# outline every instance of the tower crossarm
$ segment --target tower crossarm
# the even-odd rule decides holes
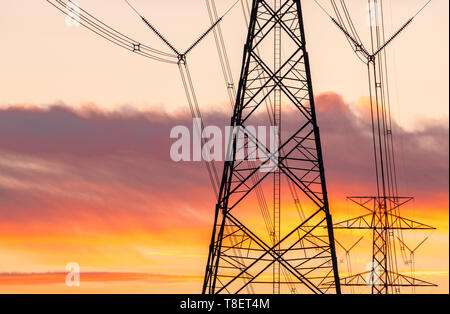
[[[394,272],[388,272],[388,276],[391,280],[390,287],[436,287],[437,285],[429,282]],[[383,285],[376,282],[372,282],[371,277],[373,271],[367,271],[365,272],[346,277],[341,278],[341,286],[354,287],[380,287]],[[329,281],[323,283],[323,286],[332,286],[335,282]]]
[[[437,230],[434,227],[415,221],[399,216],[394,215],[390,215],[391,219],[389,226],[378,226],[374,225],[373,220],[374,213],[361,216],[334,224],[334,229],[364,230],[386,229],[393,230]]]
[[[422,223],[405,218],[400,216],[394,215],[390,215],[391,218],[392,216],[391,226],[390,224],[389,229],[394,230],[436,230],[436,228]]]
[[[111,27],[104,23],[82,8],[77,5],[76,3],[69,0],[47,0],[48,3],[73,20],[74,23],[77,23],[106,40],[122,48],[147,58],[162,62],[176,64],[177,56],[148,46],[136,40],[135,40]]]
[[[258,293],[264,294],[270,291],[276,294],[294,291],[300,293],[340,293],[339,276],[332,221],[328,200],[319,128],[317,122],[310,66],[300,0],[252,0],[251,11],[247,40],[244,49],[241,72],[233,114],[230,125],[237,130],[230,138],[228,158],[224,165],[221,187],[216,208],[203,289],[203,293],[213,294],[222,293],[240,293],[250,286]],[[274,192],[272,197],[273,203],[273,235],[262,236],[258,220],[254,220],[253,199],[258,198],[257,187]],[[308,209],[298,223],[289,218],[290,204],[281,197],[288,191],[285,181],[309,203]],[[234,247],[241,252],[243,265],[235,268],[226,262],[231,260],[229,247],[233,246],[231,239],[239,236],[248,240]],[[253,134],[250,129],[255,126],[269,128],[270,144],[267,137]],[[334,287],[321,288],[322,283],[334,279]],[[274,106],[267,119],[266,115],[267,102]],[[293,121],[293,124],[283,124],[282,121]],[[279,275],[287,273],[286,279]]]
[[[233,282],[239,278],[242,278],[242,275],[247,274],[254,268],[258,269],[255,265],[267,256],[271,256],[295,277],[299,280],[314,293],[321,294],[324,292],[316,286],[300,272],[298,266],[293,266],[291,262],[287,261],[283,256],[291,249],[300,243],[302,239],[308,237],[309,235],[314,229],[319,227],[323,223],[323,219],[315,226],[306,231],[302,229],[308,221],[306,221],[301,224],[290,233],[273,246],[267,244],[254,233],[246,227],[235,217],[228,213],[228,217],[234,226],[238,227],[239,231],[243,233],[260,249],[262,253],[259,257],[252,259],[252,261],[246,268],[242,269],[239,275],[229,280],[219,289],[217,293],[221,293],[223,290],[227,290],[227,287],[233,284]],[[279,246],[301,230],[303,232],[302,237],[296,240],[289,249],[279,253],[274,249]],[[265,270],[271,266],[274,262],[273,261],[254,276],[247,278],[248,280],[242,288],[239,291],[243,289],[250,284],[262,274]],[[226,252],[222,252],[222,259],[223,257]],[[305,264],[304,260],[300,266]]]
[[[437,285],[426,281],[415,278],[398,273],[390,272],[390,277],[392,281],[392,286],[399,287],[409,287],[413,286],[418,287],[437,287]]]
[[[361,216],[351,219],[334,224],[334,229],[352,229],[363,230],[374,229],[373,222],[373,214],[368,214]]]

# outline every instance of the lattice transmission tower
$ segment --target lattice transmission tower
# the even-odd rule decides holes
[[[238,293],[341,293],[333,230],[333,225],[329,207],[320,138],[314,101],[310,67],[306,44],[300,0],[253,0],[251,6],[251,12],[247,39],[244,50],[243,62],[231,124],[236,131],[229,136],[228,154],[231,158],[225,162],[218,200],[215,211],[214,225],[204,281],[203,294]],[[257,126],[272,126],[273,148],[249,130]],[[271,196],[273,202],[265,202],[265,194]],[[334,285],[323,285],[331,280]],[[256,154],[264,158],[254,158]],[[268,203],[273,205],[272,212]],[[257,212],[260,208],[262,216]]]
[[[344,32],[360,58],[367,66],[370,102],[376,192],[374,196],[360,196],[347,198],[353,203],[358,205],[366,214],[334,225],[334,229],[359,230],[366,230],[372,233],[372,252],[371,263],[368,271],[346,277],[341,279],[341,285],[348,287],[370,287],[372,294],[400,294],[402,288],[429,287],[434,287],[434,284],[416,278],[414,266],[414,252],[423,242],[415,250],[411,250],[406,246],[404,232],[415,230],[435,230],[434,227],[403,217],[402,207],[412,201],[414,197],[403,197],[399,194],[393,124],[391,113],[391,103],[389,91],[389,74],[386,47],[401,34],[424,9],[432,1],[429,1],[395,33],[390,37],[385,36],[384,9],[383,0],[374,0],[373,5],[369,7],[371,41],[369,50],[363,45],[355,29],[345,25],[337,9],[338,5],[332,0],[338,20],[332,18],[333,22]],[[400,271],[398,259],[401,254],[406,263],[411,263],[411,276],[406,275]],[[411,251],[411,259],[407,260],[405,248]],[[344,12],[348,12],[345,2],[341,2]],[[349,25],[354,25],[350,20]]]

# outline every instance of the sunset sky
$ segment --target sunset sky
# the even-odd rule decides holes
[[[203,163],[175,163],[170,160],[170,131],[173,126],[192,124],[177,67],[145,59],[112,45],[81,27],[67,27],[64,16],[43,0],[3,0],[0,5],[0,184],[0,292],[100,292],[167,293],[200,292],[212,226],[215,201]],[[427,243],[416,252],[417,276],[440,286],[418,292],[449,293],[449,230],[448,57],[449,1],[433,0],[431,4],[393,44],[388,51],[401,194],[416,197],[403,211],[405,216],[437,227],[435,232],[415,232],[408,235],[408,245],[413,248],[427,236]],[[304,16],[325,159],[326,173],[332,211],[336,222],[361,213],[345,199],[347,195],[373,193],[374,188],[367,109],[368,92],[366,70],[337,29],[312,0],[304,0]],[[190,45],[209,25],[205,2],[201,0],[134,0],[133,4],[181,50]],[[206,124],[225,126],[231,115],[213,37],[209,37],[192,52],[189,62]],[[77,0],[78,4],[108,24],[153,47],[165,49],[122,0]],[[235,6],[222,25],[235,81],[239,74],[246,28],[240,6]],[[424,4],[424,0],[385,0],[389,12],[388,29],[393,33]],[[368,40],[366,1],[349,0],[348,4],[363,39]],[[370,260],[370,235],[352,253],[354,270],[363,271]],[[81,287],[65,286],[66,263],[75,262],[81,266]],[[338,231],[335,237],[346,246],[361,235]],[[235,0],[217,0],[219,12],[225,12]],[[338,248],[341,272],[346,273],[345,252]],[[328,1],[322,2],[327,10],[332,11]],[[407,276],[408,266],[402,265]]]

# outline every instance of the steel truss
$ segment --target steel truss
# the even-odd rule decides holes
[[[371,287],[372,294],[392,294],[401,292],[400,287],[420,287],[430,287],[435,285],[415,278],[414,266],[411,266],[412,272],[411,277],[405,276],[399,273],[397,261],[397,246],[403,252],[405,248],[409,248],[405,245],[403,232],[407,230],[434,230],[435,228],[403,217],[401,213],[401,207],[410,202],[414,198],[408,197],[399,197],[394,139],[393,134],[393,124],[391,114],[391,103],[389,89],[389,75],[386,48],[411,24],[414,19],[430,2],[426,4],[396,32],[389,38],[385,36],[383,1],[379,0],[374,0],[375,9],[369,8],[370,21],[371,49],[366,49],[362,43],[355,29],[348,29],[342,21],[337,4],[332,0],[338,20],[330,17],[346,36],[357,54],[367,67],[369,86],[373,146],[376,180],[376,196],[368,197],[352,197],[348,199],[368,211],[369,214],[338,223],[334,227],[335,229],[372,230],[372,260],[369,272],[350,276],[342,279],[341,285],[350,287],[365,286]],[[342,8],[347,11],[345,2],[341,2]],[[348,24],[352,25],[351,18]],[[411,251],[412,257],[415,252]]]
[[[351,197],[348,199],[369,212],[368,214],[338,223],[333,226],[335,230],[341,229],[348,230],[372,230],[373,237],[372,266],[370,270],[366,272],[341,278],[341,285],[351,287],[371,287],[373,294],[391,294],[400,292],[400,287],[434,287],[437,285],[415,278],[413,273],[411,277],[402,274],[395,270],[395,266],[393,253],[395,244],[395,241],[401,241],[395,233],[407,230],[434,230],[435,228],[422,223],[405,218],[399,215],[399,211],[402,206],[413,200],[411,197]]]
[[[243,63],[231,125],[239,130],[230,136],[229,151],[230,160],[225,163],[215,216],[209,255],[204,280],[203,293],[208,294],[228,293],[233,294],[248,292],[265,293],[307,292],[316,294],[331,293],[340,293],[340,286],[332,223],[327,194],[319,131],[316,116],[308,55],[306,48],[301,5],[300,0],[285,0],[272,3],[262,0],[253,0],[248,36],[244,50]],[[309,211],[288,231],[276,225],[276,230],[282,230],[279,237],[274,233],[268,238],[261,235],[256,227],[250,227],[252,222],[245,223],[238,215],[244,211],[246,216],[255,206],[246,202],[264,183],[269,182],[273,188],[273,179],[277,172],[309,201]],[[280,101],[274,101],[275,106],[292,107],[288,114],[297,118],[294,130],[282,129],[278,148],[274,152],[258,138],[251,135],[247,128],[260,119],[259,111],[271,96],[273,100],[280,96]],[[283,37],[283,54],[267,57],[264,52],[277,50],[277,38]],[[272,120],[272,125],[280,123],[286,111],[279,109],[279,122]],[[283,193],[274,193],[274,203],[280,201]],[[258,161],[251,158],[255,153],[263,155]],[[333,286],[323,284],[330,280],[334,282]],[[282,219],[278,217],[272,217],[275,222]],[[245,146],[238,146],[244,140]],[[273,63],[274,57],[280,61]],[[283,278],[279,275],[281,270]]]

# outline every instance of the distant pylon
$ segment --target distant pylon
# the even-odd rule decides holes
[[[225,162],[218,201],[216,206],[213,230],[203,287],[203,294],[232,293],[340,293],[340,286],[332,223],[327,194],[319,128],[317,123],[309,60],[306,45],[301,5],[300,0],[253,0],[251,8],[251,16],[247,40],[244,50],[243,63],[235,106],[231,124],[237,131],[230,137],[229,154],[232,158]],[[276,126],[275,142],[279,139],[274,153],[259,137],[252,137],[249,126]],[[256,208],[263,192],[273,193],[274,210],[270,218],[266,207],[264,221],[258,220]],[[302,194],[302,212],[298,218],[294,216],[294,209],[300,200],[296,198],[290,202],[287,198],[289,187],[293,195]],[[256,152],[265,154],[264,158],[257,160],[252,159]],[[266,223],[268,235],[261,231],[261,221]],[[280,122],[286,120],[295,121],[288,126]],[[323,285],[328,281],[332,281],[334,285]]]
[[[416,278],[414,273],[409,276],[402,274],[398,271],[395,259],[395,249],[397,240],[402,248],[405,244],[399,239],[402,232],[408,230],[434,230],[435,228],[400,216],[400,207],[414,199],[409,197],[351,197],[350,200],[358,205],[369,213],[362,216],[338,223],[333,227],[336,229],[359,230],[372,230],[372,262],[370,268],[367,272],[349,276],[341,279],[341,285],[351,287],[370,287],[372,294],[393,294],[400,293],[400,288],[411,287],[431,287],[436,285]]]
[[[334,23],[340,28],[355,46],[355,51],[364,57],[367,67],[369,83],[369,100],[371,113],[373,152],[376,187],[375,196],[350,197],[349,200],[370,213],[359,217],[338,223],[334,227],[335,229],[366,230],[372,230],[372,254],[369,270],[364,273],[353,275],[341,279],[341,286],[360,287],[371,287],[371,294],[400,294],[402,287],[430,287],[435,285],[425,281],[416,279],[414,273],[409,276],[401,274],[397,261],[397,248],[405,249],[403,234],[406,230],[434,230],[435,228],[403,217],[401,210],[403,206],[414,199],[410,197],[400,197],[398,185],[396,159],[393,131],[393,122],[391,114],[391,103],[389,91],[389,75],[386,48],[413,20],[429,3],[422,7],[415,16],[407,21],[395,34],[387,40],[385,34],[383,2],[379,0],[374,0],[374,8],[370,7],[369,10],[372,54],[358,40],[352,37],[346,28],[333,18]]]

